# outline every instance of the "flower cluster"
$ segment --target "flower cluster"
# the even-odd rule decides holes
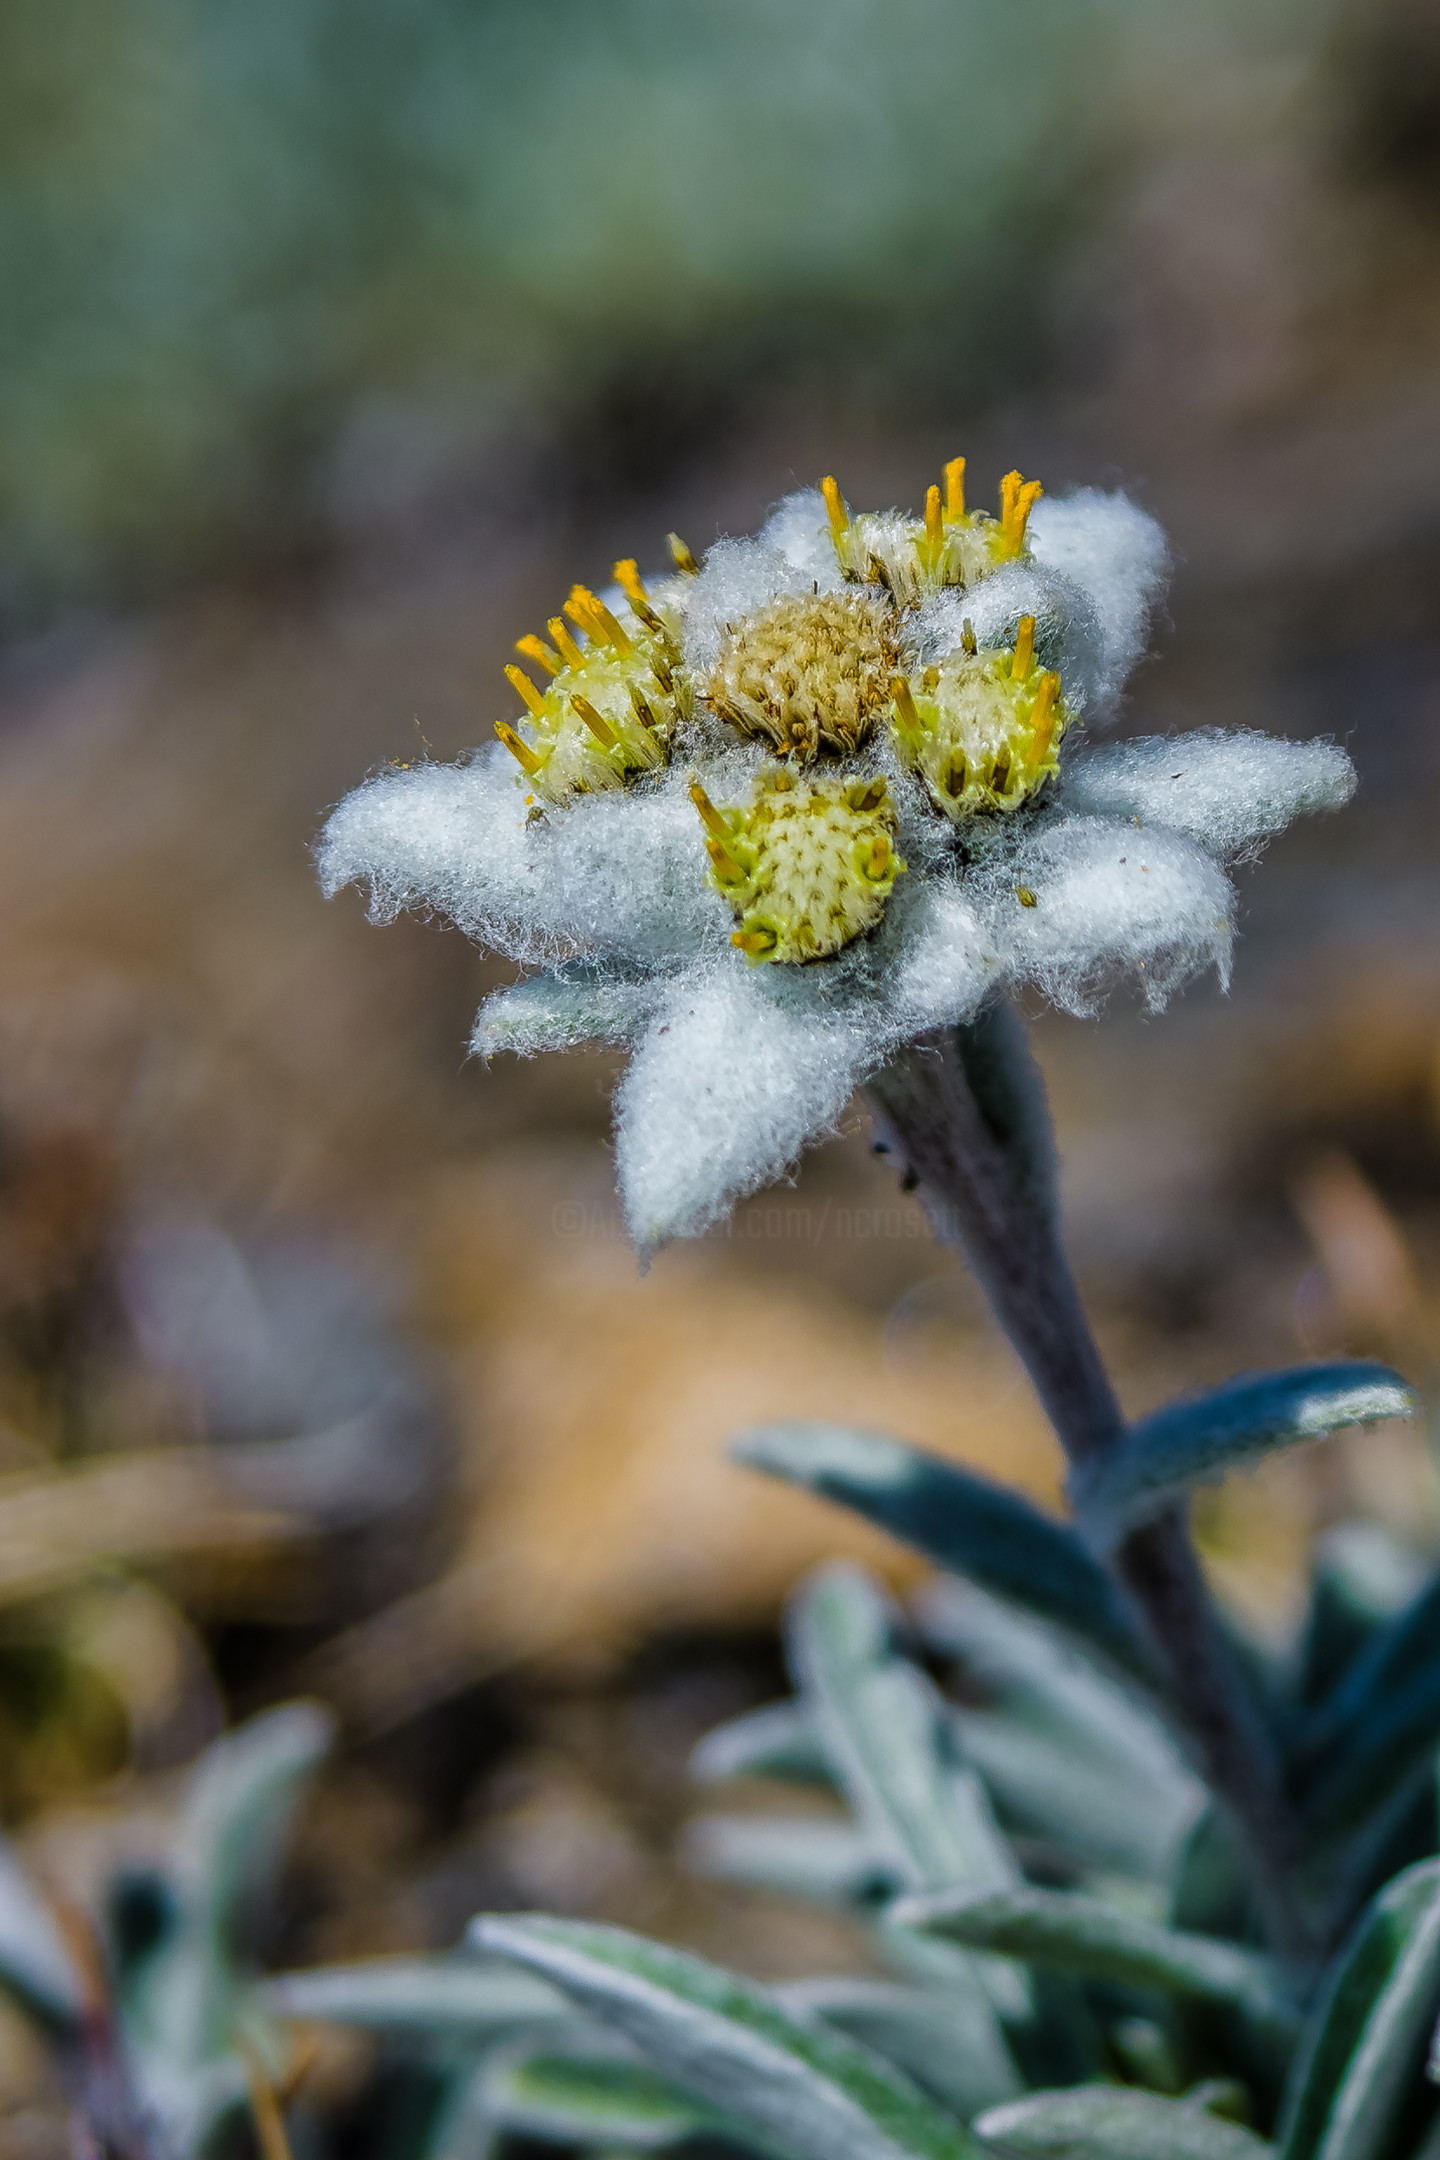
[[[377,920],[410,906],[439,910],[484,944],[538,971],[482,1006],[471,1046],[483,1055],[601,1041],[635,1047],[618,1102],[619,1179],[633,1236],[642,1247],[702,1230],[835,1125],[852,1091],[902,1043],[973,1017],[993,994],[1033,983],[1065,1010],[1088,1014],[1115,980],[1133,978],[1151,1009],[1204,966],[1227,977],[1234,911],[1225,860],[1250,853],[1300,811],[1338,806],[1354,787],[1350,762],[1336,746],[1209,730],[1098,749],[1078,744],[1107,720],[1141,650],[1168,563],[1161,529],[1124,497],[1089,490],[1055,501],[1014,472],[1002,482],[999,517],[967,508],[960,458],[929,491],[923,517],[851,512],[833,480],[784,500],[754,538],[718,541],[701,564],[671,535],[672,570],[646,582],[628,560],[602,596],[577,585],[544,639],[526,635],[507,674],[526,708],[489,749],[451,767],[424,763],[375,776],[334,811],[319,848],[325,889],[366,882]]]

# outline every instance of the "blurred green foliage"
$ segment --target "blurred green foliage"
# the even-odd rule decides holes
[[[572,0],[254,0],[242,9],[207,0],[13,0],[0,17],[0,595],[21,615],[58,597],[138,594],[246,552],[270,553],[326,527],[339,466],[407,429],[410,457],[537,421],[543,433],[622,425],[630,402],[660,431],[797,371],[821,389],[900,400],[1007,368],[1035,343],[1032,282],[1104,163],[1105,99],[1126,15],[1100,0],[885,0],[617,0],[601,9]]]

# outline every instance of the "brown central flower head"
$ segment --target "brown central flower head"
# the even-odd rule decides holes
[[[777,752],[805,765],[823,751],[850,756],[866,742],[889,707],[891,678],[898,660],[893,609],[882,594],[848,593],[782,596],[725,630],[718,659],[699,684],[705,701],[744,735],[769,742]]]

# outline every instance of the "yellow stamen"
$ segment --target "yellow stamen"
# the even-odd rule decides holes
[[[944,537],[940,488],[932,484],[927,491],[925,511],[925,541],[927,557],[932,568],[938,563],[944,544]]]
[[[1027,754],[1026,763],[1032,769],[1038,767],[1049,752],[1058,717],[1057,702],[1061,686],[1059,674],[1048,670],[1041,678],[1031,714],[1032,739]]]
[[[897,675],[891,679],[890,690],[899,717],[903,725],[912,728],[919,728],[924,724],[917,709],[907,678]]]
[[[724,881],[737,884],[743,882],[745,874],[743,868],[720,840],[706,840],[705,846],[707,855],[718,876]]]
[[[705,827],[715,840],[723,844],[728,842],[731,837],[730,828],[721,814],[716,808],[701,784],[696,780],[690,784],[688,792]]]
[[[961,644],[963,650],[967,656],[974,657],[978,650],[976,637],[971,620],[965,617],[962,622]]]
[[[884,800],[887,792],[887,782],[882,778],[877,778],[867,783],[862,781],[852,782],[847,791],[847,800],[851,809],[860,814],[876,809]]]
[[[638,572],[638,563],[634,558],[618,560],[612,565],[612,575],[633,606],[649,605],[649,598]]]
[[[699,566],[690,549],[677,533],[671,532],[667,536],[667,541],[672,558],[677,570],[686,575],[699,575]]]
[[[544,644],[536,635],[527,634],[516,641],[516,650],[553,676],[559,673],[563,664],[560,654]]]
[[[615,731],[604,719],[589,700],[577,694],[570,699],[572,707],[602,747],[608,750],[615,746],[617,739]]]
[[[763,955],[773,951],[778,941],[774,931],[766,929],[738,929],[732,935],[730,941],[733,946],[752,954]]]
[[[946,493],[946,521],[952,523],[959,522],[965,517],[965,493],[964,486],[966,463],[965,457],[958,457],[945,464],[944,473]]]
[[[659,725],[656,715],[637,686],[631,682],[628,687],[633,711],[641,726],[649,732],[655,732]]]
[[[1023,682],[1028,678],[1033,665],[1035,622],[1033,615],[1021,615],[1018,623],[1015,649],[1010,672],[1012,681]]]
[[[505,676],[521,697],[531,714],[538,717],[545,712],[545,701],[543,695],[523,670],[513,664],[507,664],[504,669]]]
[[[1033,908],[1037,906],[1037,897],[1031,889],[1020,885],[1016,890],[1016,896],[1022,907]]]
[[[561,617],[547,621],[547,631],[559,650],[566,665],[575,668],[583,667],[585,659],[585,653],[576,643],[568,627]]]
[[[633,644],[612,613],[594,593],[577,583],[565,604],[565,613],[595,641],[606,643],[624,658],[633,652]]]
[[[636,559],[624,559],[612,565],[612,573],[636,615],[647,627],[655,631],[663,631],[664,626],[653,606],[638,573]]]
[[[830,475],[822,480],[821,485],[833,538],[838,553],[844,558],[844,543],[849,531],[849,518],[836,480]]]
[[[1005,476],[1001,484],[1001,528],[1005,541],[1012,552],[1018,553],[1023,546],[1028,518],[1035,502],[1043,492],[1042,484],[1037,481],[1025,482],[1019,471],[1015,470]]]
[[[864,873],[871,881],[878,882],[884,877],[890,861],[890,846],[887,838],[882,834],[875,836],[871,843],[868,857],[863,867]]]
[[[511,753],[527,774],[532,776],[541,771],[542,761],[514,730],[502,722],[496,722],[495,731],[498,738]]]

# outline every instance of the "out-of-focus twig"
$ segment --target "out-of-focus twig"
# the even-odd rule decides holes
[[[169,1449],[102,1458],[55,1471],[26,1471],[0,1477],[0,1607],[64,1587],[108,1562],[140,1562],[238,1548],[258,1548],[305,1536],[312,1528],[303,1516],[248,1502],[225,1476],[217,1455],[204,1449]]]

